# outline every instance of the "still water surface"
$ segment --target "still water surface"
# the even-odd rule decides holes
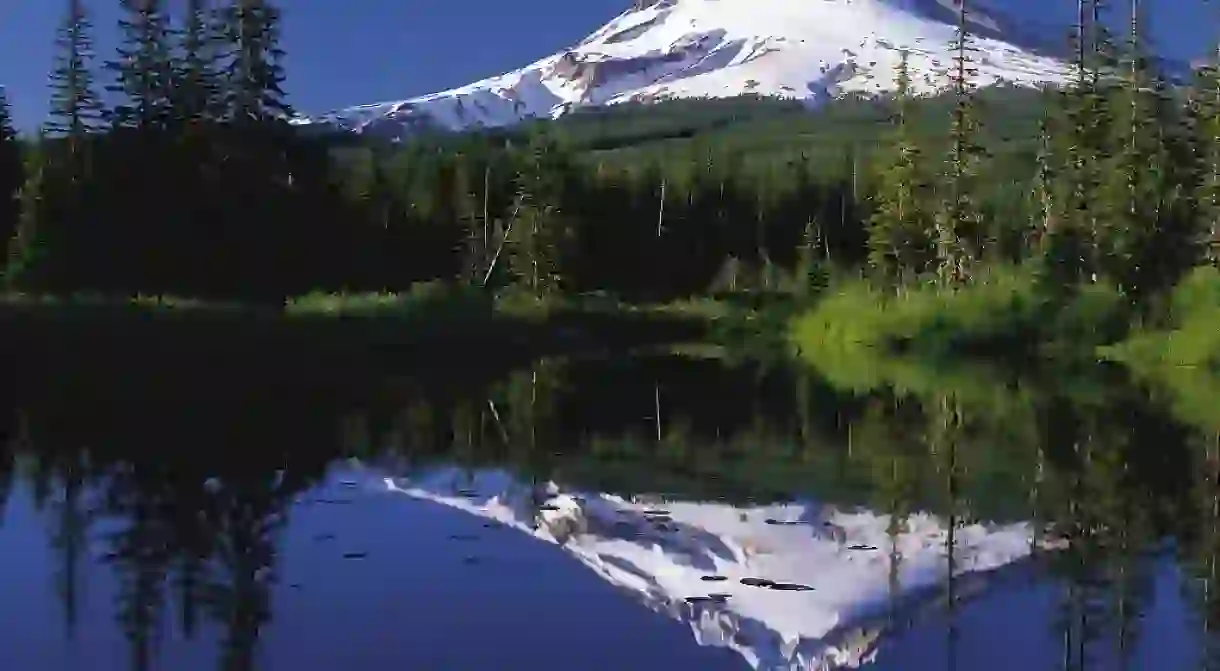
[[[201,379],[152,374],[98,378],[97,372],[9,386],[0,393],[0,512],[0,647],[5,670],[538,669],[1194,669],[1216,665],[1217,555],[1220,551],[1220,419],[1203,383],[1143,388],[1107,370],[1072,376],[1013,377],[986,370],[912,366],[894,374],[826,372],[700,356],[669,354],[581,360],[543,360],[485,381],[472,374],[306,381],[226,373]]]

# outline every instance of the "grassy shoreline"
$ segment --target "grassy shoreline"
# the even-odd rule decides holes
[[[884,290],[863,281],[848,281],[827,291],[825,297],[810,309],[797,315],[789,324],[789,342],[804,355],[836,356],[861,350],[890,355],[912,354],[935,357],[968,355],[982,358],[1061,359],[1096,359],[1096,347],[1121,340],[1128,333],[1129,303],[1116,289],[1101,284],[1085,285],[1066,295],[1053,295],[1045,289],[1034,269],[1020,267],[998,267],[990,270],[962,288],[942,288],[932,284],[913,285],[898,292]]]
[[[1215,433],[1220,427],[1213,410],[1220,395],[1220,270],[1204,266],[1187,275],[1169,294],[1156,299],[1156,304],[1136,307],[1108,286],[1091,285],[1057,297],[1038,290],[1035,276],[1016,271],[952,292],[921,286],[902,294],[885,294],[862,283],[845,283],[828,291],[824,300],[791,318],[787,331],[790,354],[837,386],[862,393],[885,387],[927,398],[946,396],[966,401],[977,410],[988,407],[988,389],[1005,389],[1009,395],[1022,387],[996,381],[1038,375],[1058,385],[1087,378],[1100,385],[1113,373],[1147,390],[1188,423]],[[1096,389],[1058,390],[1073,396],[1090,396]]]
[[[1187,276],[1165,300],[1157,318],[1140,315],[1115,288],[1089,284],[1058,296],[1047,292],[1032,268],[1001,266],[956,291],[925,284],[888,292],[860,280],[846,280],[806,299],[743,295],[709,297],[652,305],[627,304],[609,295],[564,296],[542,301],[513,291],[497,293],[447,282],[424,282],[403,293],[311,294],[290,298],[281,305],[252,305],[167,296],[110,297],[87,294],[64,296],[0,294],[0,345],[19,353],[42,350],[67,353],[107,348],[160,356],[248,355],[253,358],[360,360],[441,358],[471,366],[481,360],[683,343],[717,344],[735,348],[788,349],[807,362],[816,358],[837,368],[882,367],[893,373],[907,357],[947,361],[963,358],[1001,363],[1119,363],[1135,372],[1186,366],[1220,374],[1220,271],[1204,267]]]
[[[717,301],[690,301],[660,305],[628,305],[606,297],[576,297],[544,302],[514,294],[496,295],[481,290],[429,282],[403,294],[316,294],[290,299],[281,307],[221,303],[175,297],[143,296],[116,298],[91,295],[60,296],[0,295],[0,344],[20,366],[55,358],[55,365],[146,365],[151,358],[172,369],[247,366],[274,368],[389,368],[406,371],[412,366],[445,364],[465,368],[550,354],[564,354],[706,339],[716,321],[730,313],[730,308]]]
[[[864,281],[846,281],[829,290],[817,304],[795,316],[788,325],[789,342],[801,351],[878,350],[890,354],[951,355],[968,354],[997,355],[1020,354],[1040,359],[1064,357],[1186,366],[1220,366],[1220,270],[1202,266],[1186,276],[1168,295],[1153,298],[1151,304],[1136,304],[1115,287],[1097,283],[1056,291],[1044,284],[1034,269],[1023,267],[993,268],[971,284],[958,288],[941,288],[931,284],[916,285],[897,291],[881,289]]]

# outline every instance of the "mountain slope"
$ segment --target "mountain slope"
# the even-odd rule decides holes
[[[578,107],[681,98],[730,97],[752,94],[802,100],[814,104],[848,93],[875,93],[893,90],[894,71],[904,50],[908,53],[916,92],[930,92],[945,87],[952,62],[954,0],[636,0],[632,7],[571,48],[511,72],[446,91],[405,100],[358,106],[295,121],[299,124],[320,124],[394,139],[422,129],[458,130],[509,125],[528,118],[556,117]],[[975,81],[982,86],[1005,81],[1022,87],[1064,80],[1065,64],[1045,54],[1052,41],[1028,34],[1002,16],[974,12],[971,29],[976,34]]]

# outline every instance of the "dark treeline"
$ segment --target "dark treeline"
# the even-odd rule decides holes
[[[10,243],[6,277],[17,287],[58,293],[84,289],[118,293],[155,292],[261,297],[279,296],[300,286],[304,270],[319,261],[301,255],[321,245],[292,243],[323,232],[312,221],[333,221],[338,214],[326,211],[326,154],[295,139],[286,122],[293,111],[283,100],[277,10],[264,2],[227,3],[219,7],[192,0],[172,23],[162,2],[122,1],[121,44],[114,58],[95,69],[89,16],[83,0],[72,0],[57,36],[50,117],[38,141],[29,146],[21,198],[22,210]],[[105,98],[99,88],[103,70],[108,75]]]
[[[653,298],[704,292],[728,260],[792,262],[802,235],[818,212],[842,222],[853,210],[840,185],[816,185],[805,164],[793,177],[761,186],[744,182],[735,163],[709,153],[684,165],[685,175],[671,174],[650,163],[642,172],[591,164],[540,133],[485,134],[424,140],[401,147],[351,147],[296,131],[283,93],[278,11],[270,1],[242,0],[214,5],[202,0],[172,8],[156,0],[123,1],[119,52],[97,66],[85,0],[72,0],[58,33],[50,118],[37,138],[22,142],[5,135],[6,157],[24,149],[23,161],[5,163],[0,179],[21,206],[3,214],[8,250],[5,278],[11,287],[40,292],[155,293],[277,301],[308,291],[396,291],[422,280],[519,281],[538,296],[560,290],[608,290],[627,295]],[[859,247],[859,228],[843,232],[844,241]]]
[[[1213,132],[1220,116],[1220,77],[1209,67],[1190,87],[1169,86],[1145,59],[1139,20],[1122,39],[1105,34],[1102,20],[1083,10],[1073,79],[1059,91],[973,90],[971,36],[961,29],[952,90],[946,95],[916,100],[904,62],[897,70],[898,95],[891,99],[850,99],[812,114],[797,104],[753,99],[676,102],[578,113],[565,120],[500,131],[425,137],[393,145],[335,140],[290,124],[276,6],[267,0],[191,1],[182,6],[155,0],[122,0],[121,48],[113,59],[95,65],[85,0],[71,0],[57,39],[51,117],[38,138],[19,142],[6,130],[0,154],[0,192],[16,194],[19,206],[0,210],[0,235],[11,239],[5,277],[12,288],[40,292],[160,293],[278,302],[288,295],[310,292],[400,291],[419,281],[439,279],[500,286],[512,281],[535,293],[606,291],[631,300],[661,300],[735,289],[803,290],[823,282],[831,267],[899,284],[924,278],[967,283],[984,265],[1039,260],[1060,285],[1104,280],[1133,295],[1166,287],[1214,253],[1219,158]]]

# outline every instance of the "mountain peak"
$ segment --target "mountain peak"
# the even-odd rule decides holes
[[[415,98],[349,108],[297,123],[328,123],[349,130],[398,139],[420,128],[466,129],[509,125],[528,118],[557,117],[577,107],[683,98],[758,95],[802,100],[814,105],[848,93],[883,94],[894,89],[894,71],[903,53],[907,54],[916,92],[929,93],[947,86],[957,14],[956,0],[632,0],[629,8],[572,47],[517,70],[454,89]],[[1008,18],[980,7],[968,15],[975,41],[976,82],[981,85],[1004,83],[1027,87],[1065,80],[1065,64],[1045,54],[1038,36],[1030,36]]]

